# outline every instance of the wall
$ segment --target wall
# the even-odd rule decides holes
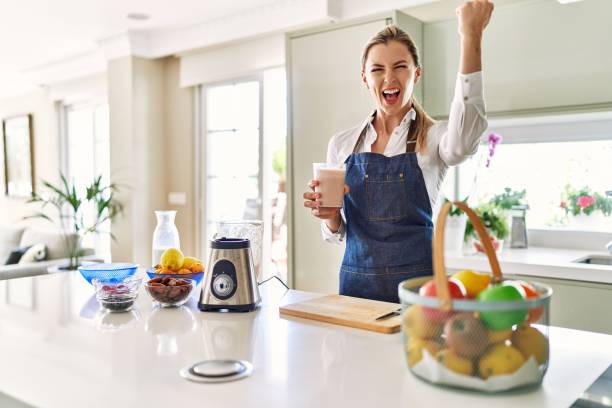
[[[124,205],[124,214],[113,222],[112,229],[117,239],[111,247],[113,261],[127,261],[147,265],[151,264],[151,237],[156,224],[154,210],[163,209],[165,205],[165,172],[167,164],[164,159],[163,88],[164,61],[129,57],[109,61],[108,72],[111,160],[111,181],[116,183],[122,188],[117,197]]]
[[[196,173],[194,137],[194,116],[199,113],[194,111],[194,87],[179,88],[180,70],[180,59],[172,57],[164,59],[164,89],[163,106],[164,128],[164,147],[163,160],[166,165],[165,178],[165,193],[182,192],[186,194],[186,204],[180,206],[165,204],[166,209],[177,210],[176,225],[179,231],[181,242],[181,248],[186,255],[202,256],[198,251],[196,239],[197,232],[196,217]]]
[[[285,36],[280,34],[245,41],[184,56],[180,59],[180,83],[182,87],[216,82],[243,77],[267,68],[285,65]]]
[[[46,180],[56,183],[59,179],[59,153],[58,124],[56,119],[54,103],[50,101],[46,89],[16,97],[0,100],[0,118],[6,118],[17,115],[31,113],[33,122],[34,179],[37,185],[37,191],[40,191],[41,180]],[[4,170],[4,161],[3,156],[0,162],[1,187],[0,198],[0,224],[22,222],[23,217],[32,213],[36,207],[32,205],[26,205],[27,198],[19,198],[7,197],[4,193],[5,189]],[[3,137],[0,137],[0,152],[4,152]]]

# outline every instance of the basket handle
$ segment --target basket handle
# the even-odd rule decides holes
[[[440,302],[440,309],[444,311],[449,311],[452,306],[444,260],[444,235],[446,219],[451,209],[453,204],[463,211],[468,217],[472,223],[484,247],[491,269],[493,276],[492,283],[498,283],[502,281],[502,272],[492,243],[481,220],[476,213],[463,202],[456,201],[452,203],[448,202],[443,205],[438,215],[434,232],[433,249],[433,274],[438,298]]]

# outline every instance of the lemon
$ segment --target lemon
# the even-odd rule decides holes
[[[474,298],[489,285],[491,280],[491,276],[487,274],[480,273],[470,270],[463,270],[454,274],[452,277],[462,282],[467,292],[468,298]]]
[[[184,256],[180,249],[174,248],[167,248],[163,253],[160,260],[160,263],[162,267],[176,271],[180,269],[183,264],[184,260]]]
[[[202,261],[201,261],[196,258],[186,256],[188,257],[184,257],[183,263],[181,269],[190,269],[193,265],[198,264],[202,264]]]

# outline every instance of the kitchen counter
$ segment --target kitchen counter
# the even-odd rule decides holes
[[[131,313],[105,314],[98,310],[92,288],[77,273],[62,273],[0,282],[0,347],[2,354],[0,365],[0,393],[40,408],[69,407],[180,407],[196,406],[219,407],[369,407],[373,406],[488,407],[568,407],[612,363],[612,336],[551,327],[551,363],[542,387],[497,395],[486,395],[433,386],[414,377],[406,367],[400,334],[387,335],[295,318],[279,317],[278,305],[321,296],[317,294],[284,289],[278,282],[270,281],[262,286],[263,305],[257,312],[237,314],[205,313],[197,311],[195,294],[186,306],[176,309],[154,309],[148,294],[142,289],[135,309]],[[178,375],[180,369],[200,360],[223,357],[247,359],[253,363],[254,371],[250,377],[230,383],[204,384],[188,382]]]
[[[610,266],[575,263],[571,261],[590,255],[607,255],[603,252],[599,251],[578,250],[536,247],[530,247],[523,249],[504,248],[498,257],[503,273],[507,274],[589,282],[612,284],[612,267]],[[479,271],[490,271],[488,260],[484,254],[453,253],[449,251],[445,258],[447,269],[471,269]]]

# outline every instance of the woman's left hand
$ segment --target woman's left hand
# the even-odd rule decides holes
[[[480,37],[482,34],[490,19],[494,6],[492,2],[488,0],[471,0],[456,9],[459,23],[458,28],[459,33],[463,36],[471,36]]]

